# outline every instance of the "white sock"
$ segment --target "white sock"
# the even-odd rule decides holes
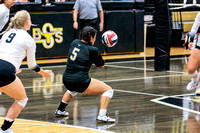
[[[5,120],[11,122],[15,120],[5,117]]]
[[[105,116],[107,112],[107,110],[103,109],[102,108],[99,112],[100,117],[101,116]]]
[[[194,78],[192,79],[196,82],[198,82],[198,78]]]
[[[199,71],[196,78],[192,78],[194,79],[194,81],[198,82],[200,77],[200,73]]]
[[[63,103],[67,104],[69,103],[62,100]]]

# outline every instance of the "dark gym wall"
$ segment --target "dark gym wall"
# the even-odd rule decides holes
[[[116,53],[123,52],[135,52],[135,15],[134,11],[130,10],[123,10],[119,11],[106,11],[105,16],[105,30],[113,30],[118,36],[118,42],[115,46],[111,48],[107,48],[106,51],[108,53],[113,53],[118,52]]]
[[[38,26],[33,27],[29,32],[35,40],[37,45],[37,58],[67,57],[68,53],[69,45],[73,40],[78,33],[73,28],[73,18],[72,20],[73,14],[73,8],[74,2],[66,2],[62,3],[53,3],[49,6],[33,3],[17,3],[11,10],[13,16],[16,11],[24,9],[30,12],[32,20],[32,22]],[[143,9],[144,1],[140,0],[139,2],[102,2],[103,9],[105,10],[104,13],[105,20],[104,27],[104,32],[98,32],[97,38],[95,46],[99,48],[101,53],[107,54],[114,53],[139,52],[143,52],[144,33],[144,29],[143,10],[131,10],[134,9]],[[119,41],[114,47],[110,48],[106,48],[101,42],[101,35],[107,30],[112,30],[118,34]]]

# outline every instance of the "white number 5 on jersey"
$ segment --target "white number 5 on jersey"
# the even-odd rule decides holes
[[[70,55],[70,59],[73,61],[76,59],[77,55],[77,53],[81,50],[75,47],[72,52],[72,55]]]

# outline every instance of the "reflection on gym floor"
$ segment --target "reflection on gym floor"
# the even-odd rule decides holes
[[[82,94],[78,94],[70,103],[66,109],[69,113],[69,117],[63,118],[55,118],[54,113],[62,98],[62,97],[66,90],[62,83],[62,75],[66,65],[57,65],[47,66],[48,68],[53,70],[53,74],[52,78],[47,80],[42,78],[30,70],[24,68],[22,73],[19,76],[25,86],[29,100],[27,105],[18,118],[22,119],[47,122],[56,123],[63,125],[72,125],[78,127],[92,128],[92,129],[124,133],[139,132],[151,133],[158,132],[174,133],[177,132],[200,133],[200,121],[199,117],[200,113],[200,97],[194,97],[194,91],[187,91],[185,88],[191,78],[187,75],[186,64],[187,58],[182,58],[171,58],[170,65],[170,71],[160,72],[154,72],[154,60],[133,60],[129,61],[107,62],[104,69],[97,69],[94,65],[90,72],[90,76],[101,80],[110,85],[115,91],[114,95],[108,108],[108,114],[118,121],[114,124],[100,124],[96,123],[96,119],[99,109],[99,104],[100,96]],[[4,94],[0,95],[0,116],[4,117],[7,110],[10,106],[13,100]],[[21,127],[16,125],[15,123],[14,128],[16,132]],[[27,132],[36,132],[37,128],[29,130]],[[63,132],[67,131],[69,129],[62,129]],[[60,127],[56,130],[62,131]],[[49,129],[43,132],[50,132]],[[69,132],[77,132],[73,130]],[[79,129],[78,132],[82,132]]]

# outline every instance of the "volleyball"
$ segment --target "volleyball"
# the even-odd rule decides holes
[[[105,32],[104,32],[102,36],[102,43],[107,47],[111,47],[115,46],[118,40],[118,36],[117,35],[114,31],[109,30]]]

